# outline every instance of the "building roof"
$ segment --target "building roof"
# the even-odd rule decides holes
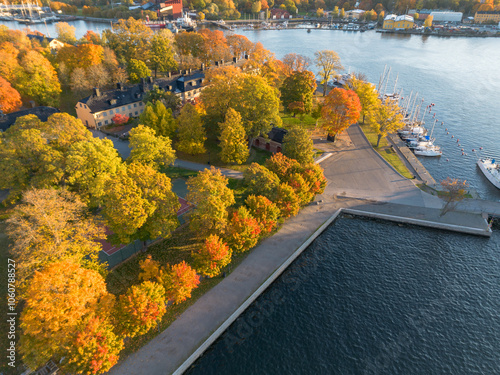
[[[274,8],[270,10],[270,14],[273,16],[275,15],[279,16],[286,15],[284,16],[288,15],[289,17],[290,13],[284,9]]]
[[[393,22],[397,17],[398,16],[394,14],[391,14],[387,15],[384,19],[384,21],[392,20]]]
[[[35,39],[39,41],[40,43],[43,42],[44,39],[50,42],[56,38],[54,38],[46,37],[45,35],[29,34],[27,34],[27,37],[31,39]]]
[[[406,15],[400,15],[395,18],[395,21],[405,21],[414,22],[414,18],[412,16]]]
[[[24,116],[33,114],[37,116],[41,121],[46,122],[47,120],[52,114],[60,112],[60,110],[56,108],[44,106],[41,106],[28,109],[10,113],[5,115],[0,115],[0,130],[5,131],[12,125],[13,125],[18,118]]]
[[[273,127],[269,133],[268,134],[268,138],[273,141],[279,143],[283,143],[283,140],[284,136],[289,132],[285,129],[277,127]]]

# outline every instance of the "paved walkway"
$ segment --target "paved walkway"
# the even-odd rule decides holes
[[[287,221],[275,235],[262,241],[234,271],[199,299],[181,315],[164,331],[142,348],[112,368],[109,375],[131,375],[140,374],[157,375],[172,374],[229,318],[234,316],[235,312],[314,232],[340,208],[350,208],[355,210],[377,212],[398,216],[413,216],[418,219],[427,220],[443,220],[439,215],[442,204],[440,199],[421,191],[410,181],[403,178],[373,150],[357,125],[348,130],[349,141],[343,140],[345,148],[341,150],[334,145],[327,150],[333,154],[322,163],[329,183],[324,193],[316,198],[316,202],[302,209],[297,216]],[[456,225],[479,225],[485,227],[484,220],[479,214],[448,213],[444,220]]]
[[[202,171],[210,168],[210,165],[203,164],[177,159],[174,161],[174,166],[186,169],[197,171]],[[215,167],[220,170],[222,174],[230,178],[241,179],[244,177],[242,172],[230,169]]]

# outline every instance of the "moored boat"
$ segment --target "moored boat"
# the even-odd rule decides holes
[[[477,164],[487,179],[496,187],[500,190],[500,164],[495,161],[495,159],[486,157],[487,158],[482,158],[478,160]]]
[[[433,157],[442,156],[442,152],[438,146],[432,145],[428,145],[430,146],[420,146],[414,149],[415,156],[416,155],[422,156]]]

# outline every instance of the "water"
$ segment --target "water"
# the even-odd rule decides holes
[[[112,25],[108,22],[96,22],[90,21],[76,20],[74,21],[67,21],[68,24],[75,27],[75,35],[77,39],[81,38],[89,30],[100,34],[106,29],[110,29]],[[4,25],[14,30],[23,30],[28,29],[34,31],[38,31],[50,37],[55,38],[57,37],[57,33],[55,27],[56,23],[41,24],[27,25],[21,24],[15,21],[0,21],[0,25]]]
[[[496,231],[490,239],[369,220],[342,218],[327,229],[287,270],[266,292],[259,297],[186,373],[190,375],[259,374],[464,374],[500,374],[500,321],[497,314],[500,309],[500,237]]]

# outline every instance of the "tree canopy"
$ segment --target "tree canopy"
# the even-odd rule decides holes
[[[337,134],[345,130],[352,124],[358,120],[362,109],[359,98],[354,91],[336,88],[329,93],[324,102],[321,113],[323,121],[322,125],[329,135],[335,136]]]
[[[231,108],[227,112],[225,121],[219,124],[221,130],[219,140],[220,140],[221,154],[221,160],[226,163],[231,163],[242,164],[249,158],[249,151],[247,145],[247,140],[244,127],[242,126],[241,117],[238,112],[237,112]]]
[[[168,137],[158,136],[155,135],[155,130],[146,126],[140,125],[130,130],[130,142],[129,146],[132,150],[129,158],[131,162],[136,162],[148,165],[154,169],[158,170],[161,167],[166,167],[172,164],[175,160],[175,152],[172,148],[171,141]]]
[[[340,58],[336,52],[329,50],[323,50],[315,52],[315,64],[319,71],[318,74],[320,78],[320,81],[323,85],[323,96],[327,95],[328,82],[333,78],[334,78],[338,71],[343,70],[343,66],[341,65]]]

